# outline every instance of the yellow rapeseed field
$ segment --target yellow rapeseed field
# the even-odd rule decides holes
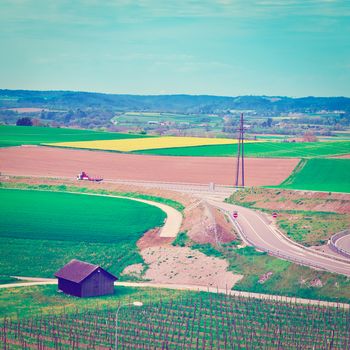
[[[237,143],[237,140],[221,138],[211,138],[189,137],[173,137],[159,137],[143,138],[129,139],[107,140],[88,141],[70,142],[51,143],[46,145],[65,147],[79,148],[90,149],[94,149],[126,152],[150,149],[171,148],[179,147],[200,146],[210,145],[231,144]],[[253,141],[244,141],[247,142],[255,142]]]

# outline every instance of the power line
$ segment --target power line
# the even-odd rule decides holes
[[[244,125],[244,118],[243,113],[241,113],[240,120],[240,124],[238,129],[238,143],[237,156],[236,177],[235,186],[238,187],[239,185],[240,171],[241,173],[241,186],[244,187],[244,134],[245,130]]]

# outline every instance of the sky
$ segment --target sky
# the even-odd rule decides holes
[[[0,89],[65,90],[136,94],[198,94],[231,96],[248,95],[291,96],[350,96],[350,0],[120,0],[0,0]]]

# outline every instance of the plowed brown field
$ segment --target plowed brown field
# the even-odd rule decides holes
[[[236,165],[235,158],[215,157],[176,157],[124,154],[105,152],[78,150],[31,146],[0,149],[0,173],[14,175],[55,176],[74,177],[83,170],[87,172],[92,176],[101,176],[106,179],[140,180],[166,182],[199,183],[207,184],[211,182],[224,185],[233,185]],[[287,177],[298,163],[299,159],[262,159],[246,158],[245,163],[246,186],[267,185],[277,185]]]

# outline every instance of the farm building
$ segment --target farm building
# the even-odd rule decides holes
[[[88,297],[106,295],[114,293],[114,281],[118,280],[116,277],[99,266],[73,259],[54,274],[58,279],[58,289],[67,294],[79,297]]]

